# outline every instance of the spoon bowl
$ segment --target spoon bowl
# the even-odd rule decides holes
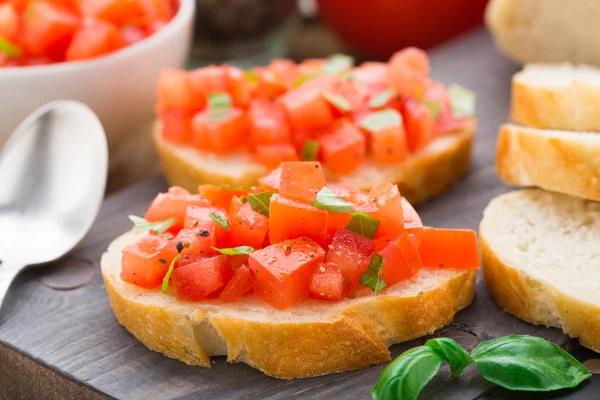
[[[72,101],[56,101],[43,106],[27,118],[16,130],[0,153],[0,306],[11,281],[26,266],[45,264],[61,258],[78,244],[88,231],[97,215],[104,196],[108,163],[108,151],[103,127],[93,112],[85,105]]]

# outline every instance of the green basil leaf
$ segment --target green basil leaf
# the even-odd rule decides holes
[[[314,140],[307,140],[304,144],[301,152],[301,156],[303,160],[308,161],[315,161],[318,159],[318,155],[320,144],[318,141]]]
[[[371,258],[370,263],[367,269],[364,274],[360,278],[360,283],[370,288],[377,294],[383,290],[387,285],[381,276],[383,269],[384,260],[381,256],[377,254],[373,254]]]
[[[428,108],[434,120],[436,120],[439,116],[441,112],[442,105],[441,101],[429,100],[423,100],[421,103],[426,107]]]
[[[248,197],[250,201],[251,208],[257,212],[265,216],[269,217],[270,198],[275,192],[265,192],[257,194],[249,194]]]
[[[322,93],[323,97],[340,112],[350,112],[353,108],[351,103],[347,99],[340,95],[339,95],[326,91]]]
[[[359,211],[355,211],[352,215],[351,221],[349,223],[346,227],[346,229],[352,232],[356,233],[365,237],[372,240],[377,232],[381,223],[380,221],[364,213]]]
[[[369,102],[369,106],[372,108],[381,108],[385,106],[395,95],[396,97],[396,91],[393,89],[388,89],[378,94],[372,98]]]
[[[316,208],[337,213],[344,214],[354,213],[354,206],[346,201],[335,193],[334,191],[327,187],[323,187],[317,194],[315,199],[312,205]]]
[[[228,116],[232,106],[232,100],[229,94],[225,93],[216,93],[208,96],[208,104],[209,122],[214,123],[219,122],[223,120]]]
[[[134,223],[136,227],[147,230],[152,231],[158,234],[162,234],[177,223],[177,218],[171,218],[164,220],[152,222],[146,220],[146,219],[133,215],[129,215],[128,218]]]
[[[416,400],[423,388],[437,373],[440,367],[442,360],[438,353],[430,347],[424,346],[419,346],[405,352],[389,364],[383,371],[379,378],[377,385],[370,391],[373,400]]]
[[[254,85],[257,84],[258,84],[258,76],[255,71],[249,70],[245,70],[244,73],[245,79]]]
[[[214,247],[211,246],[212,249],[222,254],[227,255],[248,255],[256,251],[253,247],[247,246],[240,246],[232,248],[223,248],[221,249]]]
[[[453,340],[448,338],[437,338],[428,340],[424,345],[433,348],[442,359],[450,364],[452,377],[456,378],[460,375],[464,368],[473,362],[468,352],[465,350]]]
[[[391,127],[401,126],[402,122],[402,117],[398,111],[391,109],[383,109],[385,110],[378,111],[371,113],[361,120],[360,127],[370,132],[378,132],[383,129]]]
[[[455,118],[461,118],[475,115],[475,110],[476,98],[475,93],[461,86],[457,85],[450,85],[448,88],[448,92],[452,108],[452,113]]]
[[[323,68],[324,72],[328,74],[335,75],[339,74],[347,70],[352,67],[354,63],[354,59],[349,56],[341,54],[336,54],[328,58]]]
[[[5,54],[8,58],[12,58],[19,57],[22,53],[22,51],[20,47],[15,45],[8,40],[2,36],[0,34],[0,53],[1,53]]]
[[[209,217],[219,225],[226,231],[230,231],[229,223],[227,218],[222,212],[216,211],[209,214]]]
[[[181,254],[179,252],[174,258],[171,262],[166,274],[163,280],[161,289],[163,293],[167,293],[171,274],[172,274],[174,267],[175,263],[181,258]]]
[[[498,385],[511,390],[538,391],[548,391],[566,388],[573,388],[592,375],[575,358],[555,344],[546,340],[536,337],[524,335],[512,335],[482,342],[473,349],[471,356],[480,372],[484,378]]]
[[[292,83],[292,88],[296,88],[300,86],[306,82],[318,76],[322,75],[322,71],[316,71],[302,76],[298,78]]]

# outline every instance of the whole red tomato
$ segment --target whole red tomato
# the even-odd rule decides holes
[[[320,17],[349,44],[365,55],[377,59],[387,59],[396,51],[407,46],[426,48],[467,30],[482,23],[484,10],[488,0],[318,0]]]

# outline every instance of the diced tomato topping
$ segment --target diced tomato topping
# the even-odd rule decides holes
[[[295,148],[290,144],[276,144],[274,145],[260,145],[256,147],[252,156],[254,160],[270,169],[274,169],[282,163],[290,161],[299,161],[300,158]]]
[[[316,269],[312,277],[309,287],[310,296],[319,299],[333,301],[339,301],[344,299],[348,291],[349,287],[348,283],[343,274],[340,266],[335,264],[321,263]]]
[[[334,237],[324,262],[335,264],[339,266],[344,276],[351,285],[357,286],[360,277],[364,274],[368,267],[375,248],[374,242],[358,234],[343,229],[337,231]]]
[[[176,4],[171,0],[138,0],[145,13],[148,22],[154,21],[159,22],[168,22],[175,14],[176,8]]]
[[[413,47],[409,47],[398,52],[393,55],[389,62],[388,81],[393,88],[402,96],[422,96],[426,84],[429,78],[429,62],[427,54],[423,50]]]
[[[226,70],[226,87],[233,100],[234,104],[239,107],[246,107],[249,105],[253,95],[253,90],[252,85],[248,80],[244,71],[238,68],[229,66]]]
[[[297,131],[305,131],[326,126],[333,122],[333,113],[328,101],[323,98],[321,89],[317,86],[307,86],[303,85],[284,94],[279,99],[286,113],[292,128]]]
[[[227,226],[231,228],[231,222],[227,212],[223,208],[189,206],[186,211],[186,216],[184,222],[184,228],[188,228],[194,230],[197,236],[202,238],[213,246],[220,248],[225,246],[227,242],[227,230],[221,225],[214,220],[211,214],[215,213],[220,214],[225,220]]]
[[[259,179],[259,183],[261,187],[267,191],[275,191],[275,192],[279,191],[281,176],[281,167],[277,167],[277,168],[267,175]]]
[[[201,259],[197,262],[174,269],[171,277],[175,285],[177,293],[177,300],[198,301],[205,299],[226,285],[231,276],[231,272],[225,255],[219,255],[214,257]]]
[[[382,256],[384,262],[383,266],[382,277],[388,287],[413,276],[423,265],[415,244],[413,240],[408,232],[404,232],[401,236],[391,242],[378,253]]]
[[[104,21],[91,21],[86,23],[76,32],[66,53],[66,61],[82,60],[97,57],[112,52],[122,47],[123,44],[120,33],[116,26]]]
[[[12,42],[16,39],[19,33],[21,23],[20,18],[13,4],[9,3],[0,4],[0,34],[4,39]]]
[[[325,247],[327,243],[328,212],[304,203],[282,197],[280,194],[274,194],[271,198],[270,203],[269,236],[271,243],[277,243],[287,239],[294,239],[302,237],[309,237]]]
[[[325,61],[321,59],[306,59],[298,65],[298,71],[301,76],[309,76],[315,73],[322,71],[325,64]]]
[[[406,131],[406,137],[408,149],[411,153],[419,151],[428,145],[433,139],[435,122],[430,110],[423,104],[417,100],[408,97],[403,103],[403,111],[402,109]]]
[[[183,70],[173,69],[165,69],[161,71],[158,79],[157,96],[160,107],[169,108],[180,108],[190,110],[195,110],[203,107],[205,103],[205,99],[195,93],[191,85],[191,81],[187,72]]]
[[[192,89],[196,94],[205,98],[211,94],[222,93],[227,92],[228,82],[228,69],[224,66],[213,66],[215,65],[194,70],[189,73],[190,84]]]
[[[430,267],[438,267],[462,269],[478,269],[480,264],[480,258],[477,243],[477,237],[475,232],[471,230],[459,230],[428,228],[424,228],[422,232],[419,247],[419,252],[424,265]]]
[[[402,197],[401,202],[403,210],[404,230],[414,235],[418,241],[420,240],[422,229],[423,231],[423,225],[420,217],[412,205],[408,201],[406,198]]]
[[[196,114],[192,119],[193,141],[194,146],[199,149],[213,152],[219,154],[224,154],[236,151],[245,144],[246,138],[247,119],[245,113],[240,109],[236,108],[232,108],[226,116],[216,121],[211,121],[210,110],[207,109]]]
[[[228,236],[228,242],[231,247],[244,246],[249,246],[257,249],[261,247],[268,232],[269,228],[269,218],[252,209],[251,205],[247,198],[234,197],[231,201],[230,209],[231,227]]]
[[[254,147],[262,145],[277,144],[291,144],[291,132],[281,109],[275,104],[271,102],[262,100],[257,100],[252,102],[248,111],[249,137],[250,146]]]
[[[291,87],[293,84],[300,76],[296,65],[292,60],[286,59],[273,59],[269,65],[268,69],[274,72],[281,82],[287,87]]]
[[[72,36],[80,25],[79,20],[76,15],[46,2],[37,1],[29,4],[27,14],[27,18],[23,19],[22,43],[28,53],[39,56],[44,55],[56,60],[63,59]]]
[[[366,62],[361,65],[353,69],[353,76],[356,81],[360,84],[369,87],[373,85],[377,85],[378,87],[386,81],[388,72],[388,64],[381,62]]]
[[[376,237],[397,236],[403,231],[404,225],[402,199],[397,186],[391,183],[381,183],[373,186],[369,193],[370,199],[377,210],[368,214],[382,222],[377,233]]]
[[[268,100],[272,100],[284,93],[287,89],[285,82],[280,78],[276,72],[267,68],[255,68],[254,71],[257,77],[258,81],[257,93],[259,98]]]
[[[358,128],[347,119],[342,119],[335,122],[320,138],[320,152],[324,163],[333,171],[340,174],[350,174],[364,162],[366,154],[365,143],[365,138]]]
[[[318,162],[285,162],[281,164],[281,177],[279,189],[279,194],[289,199],[300,201],[308,204],[312,204],[318,192],[326,185],[326,181],[321,164]]]
[[[169,108],[161,111],[162,127],[162,134],[165,139],[178,144],[190,143],[192,139],[193,135],[191,124],[191,120],[194,113],[184,108]]]
[[[121,39],[125,46],[127,46],[138,42],[146,38],[148,34],[145,30],[139,27],[135,26],[128,25],[120,28],[120,33]]]
[[[173,251],[170,246],[170,241],[163,236],[153,235],[146,235],[136,242],[129,245],[122,250],[122,271],[120,276],[123,281],[131,283],[141,287],[151,289],[160,285],[168,269],[171,262],[177,254],[177,250]]]
[[[225,302],[233,302],[237,300],[245,294],[249,293],[253,288],[253,283],[252,276],[248,267],[242,264],[234,273],[233,277],[231,279],[219,296],[219,299]]]
[[[125,0],[80,0],[80,6],[82,13],[86,16],[100,19],[117,24],[134,24],[142,20],[145,15],[145,11],[139,1]]]
[[[407,137],[404,125],[396,126],[389,126],[370,132],[370,152],[374,159],[381,163],[398,163],[403,161],[406,159],[408,152]]]
[[[307,238],[302,237],[294,240],[287,240],[280,243],[274,244],[253,253],[249,256],[249,267],[253,278],[255,293],[258,298],[279,309],[285,309],[296,303],[299,299],[307,294],[312,275],[317,265],[324,260],[325,252],[317,243]]]
[[[169,231],[177,231],[183,227],[188,205],[189,206],[209,207],[211,203],[200,195],[193,195],[188,191],[180,187],[174,186],[169,189],[167,193],[159,193],[150,205],[146,213],[145,218],[149,221],[154,222],[168,219],[173,217],[177,218],[177,224]]]
[[[199,194],[208,200],[215,207],[226,209],[229,209],[231,203],[233,198],[245,196],[249,193],[248,189],[241,188],[217,186],[209,184],[203,184],[198,187]]]

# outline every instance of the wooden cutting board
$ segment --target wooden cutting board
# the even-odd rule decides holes
[[[166,188],[164,180],[157,178],[110,196],[107,200],[93,229],[73,253],[52,267],[25,271],[13,284],[0,315],[0,397],[8,399],[82,398],[157,399],[257,399],[318,398],[365,399],[385,365],[376,366],[369,369],[302,380],[286,381],[270,378],[244,364],[228,364],[223,356],[216,359],[212,369],[190,367],[149,350],[118,325],[111,311],[100,274],[99,259],[111,240],[131,227],[127,214],[142,214],[156,193]],[[471,174],[445,195],[431,201],[419,209],[425,223],[432,226],[477,229],[484,208],[492,197],[509,190],[499,182],[494,172],[495,142],[498,125],[507,120],[511,75],[519,68],[497,53],[488,34],[483,31],[477,31],[437,49],[431,54],[434,77],[446,83],[455,82],[475,90],[478,95],[477,113],[480,123]],[[557,330],[527,324],[505,313],[494,304],[480,279],[477,286],[476,297],[471,306],[458,314],[454,322],[434,335],[451,337],[469,349],[484,339],[514,333],[537,335],[558,343],[583,361],[600,356],[583,348]],[[451,380],[445,366],[419,398],[426,399],[600,399],[600,376],[596,375],[578,388],[545,395],[520,394],[501,390],[480,378],[472,366],[457,380]],[[411,347],[425,343],[427,337],[391,347],[394,357]],[[52,245],[52,237],[45,243],[32,243],[32,247]]]

